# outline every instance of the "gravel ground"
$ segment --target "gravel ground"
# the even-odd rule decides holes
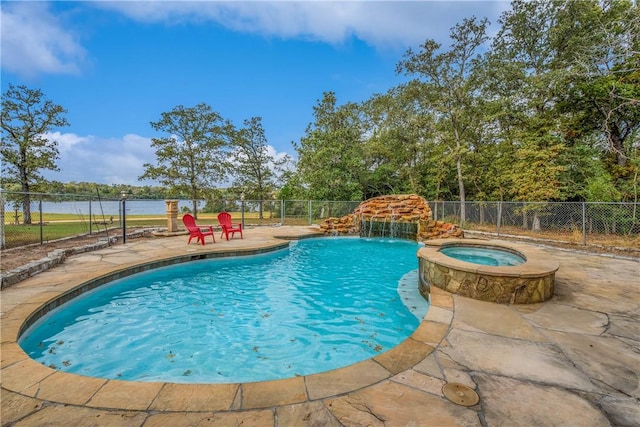
[[[69,249],[83,246],[95,243],[100,240],[102,240],[106,237],[103,234],[99,235],[76,237],[48,242],[42,245],[36,244],[4,250],[0,251],[0,271],[7,271],[46,257],[51,252],[58,249]]]

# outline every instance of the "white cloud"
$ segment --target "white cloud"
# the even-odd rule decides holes
[[[75,145],[84,143],[89,141],[91,137],[82,137],[72,133],[53,132],[45,135],[48,140],[55,141],[58,143],[58,147],[60,152],[62,153],[70,151]]]
[[[276,148],[271,145],[267,145],[266,148],[268,157],[269,156],[270,156],[276,161],[282,160],[285,156],[287,156],[291,157],[291,154],[289,154],[285,152],[278,152]]]
[[[95,1],[85,4],[120,13],[136,21],[152,23],[159,22],[171,25],[189,22],[214,22],[231,30],[271,37],[308,39],[334,44],[344,43],[354,36],[379,49],[404,49],[420,44],[430,37],[448,46],[450,28],[472,14],[480,18],[487,16],[495,21],[499,14],[510,7],[507,0],[491,1],[330,1],[231,1],[117,1],[111,2]],[[62,74],[79,73],[86,58],[86,52],[75,34],[69,30],[62,14],[54,16],[46,2],[4,2],[0,13],[2,49],[2,67],[8,71],[30,77],[43,73]]]
[[[153,181],[141,181],[137,178],[144,173],[144,163],[156,164],[155,150],[151,147],[151,138],[129,133],[121,138],[103,138],[92,136],[81,136],[71,133],[52,132],[45,135],[47,139],[57,141],[60,154],[57,164],[61,171],[42,171],[46,179],[64,182],[92,182],[111,185],[160,185]],[[277,151],[273,146],[267,146],[268,153],[276,159],[284,157],[287,153]]]
[[[79,136],[75,134],[55,132],[45,136],[49,139],[58,141],[60,156],[57,162],[60,172],[47,171],[42,174],[48,179],[64,182],[93,182],[105,184],[156,185],[153,181],[139,181],[138,178],[144,171],[143,163],[155,163],[155,153],[151,146],[151,138],[130,134],[126,135],[121,138],[101,138],[93,136]]]
[[[40,2],[4,2],[0,11],[0,30],[2,54],[2,67],[8,71],[30,77],[43,73],[68,74],[78,73],[85,56],[85,51],[60,19],[52,15],[46,3]]]
[[[472,14],[479,18],[488,17],[495,21],[499,14],[510,7],[507,0],[492,1],[330,1],[306,1],[300,2],[278,1],[246,1],[224,2],[213,1],[185,2],[170,1],[140,2],[120,1],[104,3],[96,1],[95,6],[118,11],[132,19],[144,22],[162,22],[168,24],[192,22],[212,21],[232,30],[283,38],[305,38],[339,45],[353,35],[378,48],[402,48],[413,47],[429,38],[447,43],[450,28]]]

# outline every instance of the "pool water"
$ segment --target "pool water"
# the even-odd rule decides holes
[[[440,252],[450,257],[463,261],[481,265],[492,266],[514,266],[523,264],[526,259],[512,252],[504,250],[480,247],[466,246],[450,246],[440,249]]]
[[[427,302],[417,293],[417,243],[402,240],[347,238],[319,238],[293,242],[289,249],[257,256],[204,260],[143,272],[108,284],[75,299],[39,319],[20,339],[20,344],[31,357],[43,364],[62,371],[95,377],[126,380],[198,383],[221,383],[269,380],[323,372],[370,358],[399,344],[415,330],[427,310]]]

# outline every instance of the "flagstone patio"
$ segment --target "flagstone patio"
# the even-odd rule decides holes
[[[16,343],[21,325],[40,306],[92,278],[139,264],[161,259],[219,251],[233,255],[252,250],[265,250],[286,240],[316,234],[317,228],[284,226],[247,229],[244,239],[223,240],[204,246],[186,243],[188,237],[142,238],[69,258],[62,264],[1,291],[2,346],[1,351],[1,421],[3,426],[81,425],[86,426],[185,426],[200,425],[301,426],[483,426],[506,425],[628,426],[640,424],[640,260],[609,257],[543,247],[560,265],[556,278],[555,297],[544,303],[529,305],[503,305],[469,299],[432,287],[430,311],[412,336],[397,347],[361,363],[324,373],[275,381],[238,384],[185,384],[129,382],[85,377],[53,370],[30,359]],[[469,407],[454,404],[443,395],[443,385],[456,382],[476,390],[480,403]]]

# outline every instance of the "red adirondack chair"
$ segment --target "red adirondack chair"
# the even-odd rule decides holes
[[[184,224],[190,235],[189,236],[188,245],[194,237],[204,246],[205,244],[205,237],[210,235],[215,243],[215,238],[213,229],[213,225],[202,225],[198,226],[195,221],[195,218],[190,214],[185,214],[182,219]]]
[[[230,214],[226,212],[220,212],[217,217],[220,225],[222,229],[221,238],[224,234],[226,236],[226,240],[229,240],[229,233],[233,237],[237,231],[238,233],[239,231],[241,239],[243,238],[242,223],[236,223],[234,228],[234,223],[232,223]]]

